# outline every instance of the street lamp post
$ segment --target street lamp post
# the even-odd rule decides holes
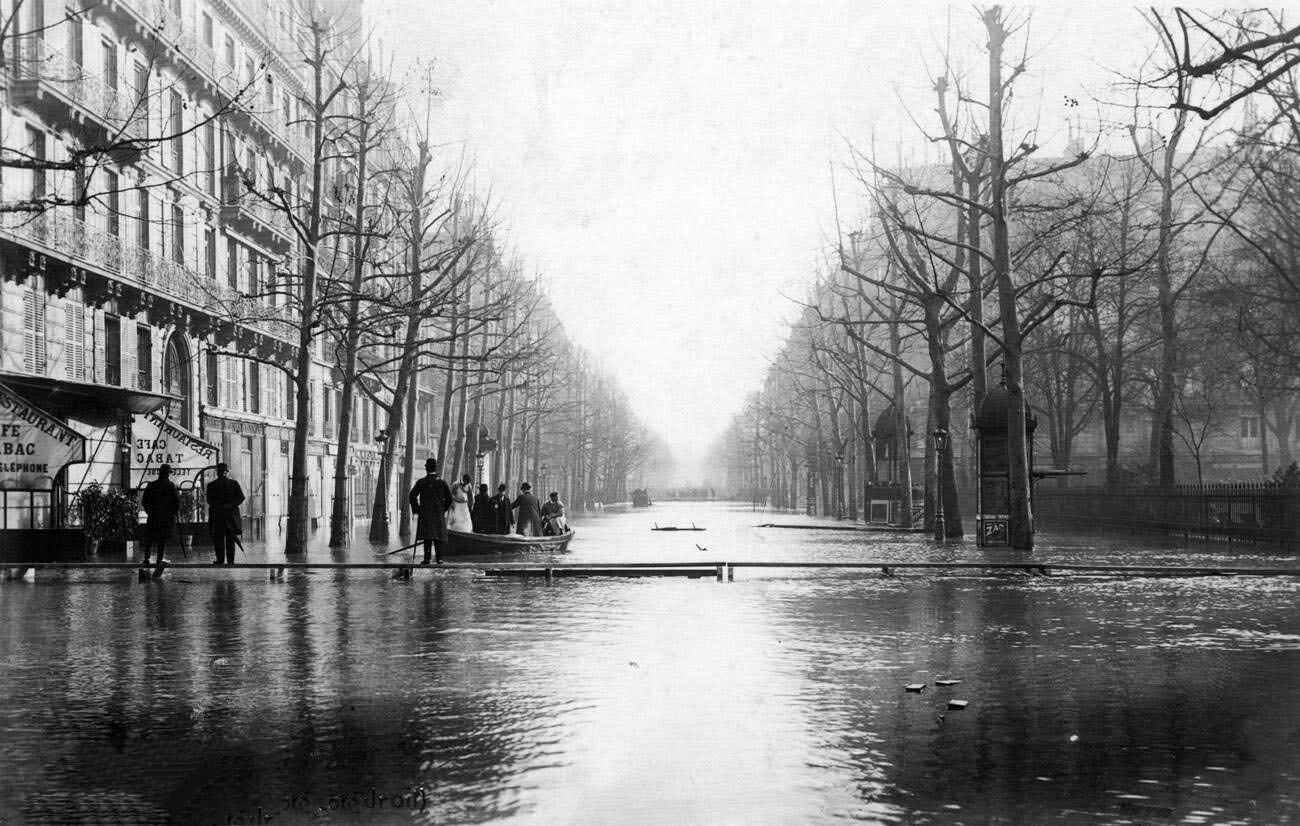
[[[547,491],[547,465],[541,464],[539,472],[539,483],[543,496],[545,496]]]
[[[835,458],[837,465],[837,482],[836,486],[837,506],[837,520],[844,520],[844,457],[842,453],[837,453]]]
[[[481,485],[483,474],[485,453],[481,452],[477,452],[475,455],[476,463],[476,471],[477,475],[476,480],[476,485]]]
[[[931,434],[936,457],[936,506],[934,532],[934,539],[941,542],[946,540],[946,527],[944,513],[944,472],[945,466],[944,455],[948,445],[948,432],[943,427],[937,427]]]

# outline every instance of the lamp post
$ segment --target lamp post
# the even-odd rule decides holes
[[[485,452],[478,452],[475,454],[476,464],[476,470],[477,474],[476,481],[476,485],[481,485],[483,473]]]
[[[539,471],[539,477],[540,475],[539,483],[542,490],[541,491],[543,497],[547,495],[547,465],[542,464]]]
[[[837,508],[837,520],[844,520],[844,458],[843,453],[837,453],[835,458],[837,466],[837,479],[836,486]]]
[[[936,507],[934,531],[935,541],[946,541],[946,528],[944,514],[944,455],[948,445],[948,432],[943,427],[937,427],[931,434],[936,456]]]

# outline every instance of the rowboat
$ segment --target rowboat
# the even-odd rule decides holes
[[[557,553],[565,551],[575,532],[571,529],[562,534],[551,536],[524,536],[513,534],[491,534],[471,533],[449,530],[447,540],[442,549],[442,556],[478,556],[539,553]]]

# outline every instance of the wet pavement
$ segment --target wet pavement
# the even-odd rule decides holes
[[[0,823],[535,823],[539,824],[1044,823],[1282,823],[1300,821],[1299,584],[1291,578],[1033,576],[827,570],[742,569],[735,582],[671,579],[502,580],[467,571],[418,570],[412,581],[394,581],[386,571],[294,572],[273,583],[262,570],[188,569],[142,584],[126,571],[59,572],[0,586]],[[1022,555],[913,536],[754,528],[760,522],[805,520],[725,504],[669,504],[575,519],[578,535],[563,562],[691,561],[706,558],[759,561],[1021,561]],[[1295,558],[1257,549],[1044,534],[1034,560],[1083,563],[1296,566]],[[337,552],[314,546],[310,560],[378,561],[393,544]],[[280,560],[278,545],[249,542],[249,560]],[[707,526],[702,532],[651,532],[654,523]]]

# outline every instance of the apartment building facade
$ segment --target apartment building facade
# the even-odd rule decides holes
[[[6,41],[0,131],[8,155],[33,161],[4,167],[0,195],[9,209],[0,214],[0,385],[10,393],[9,418],[42,431],[68,427],[83,439],[50,462],[14,462],[0,468],[4,529],[40,529],[60,526],[67,501],[90,482],[133,490],[150,481],[164,461],[174,466],[181,489],[200,486],[215,461],[226,461],[247,493],[246,530],[269,538],[284,530],[296,412],[290,370],[299,335],[291,306],[302,249],[285,215],[254,195],[249,179],[275,183],[292,203],[310,162],[309,134],[302,120],[300,60],[295,61],[293,7],[259,0],[5,1],[5,14],[14,16]],[[311,385],[313,402],[309,463],[310,513],[318,526],[327,522],[333,485],[337,396],[326,341],[317,340]],[[348,469],[354,513],[364,513],[363,490],[377,463],[374,435],[383,430],[377,405],[358,402],[355,463]],[[9,451],[45,450],[30,438],[18,437]],[[78,163],[86,150],[107,147],[91,164]]]

